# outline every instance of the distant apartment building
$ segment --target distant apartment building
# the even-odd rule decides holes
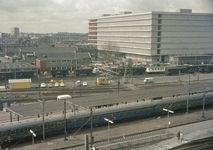
[[[5,38],[6,36],[6,34],[5,33],[1,33],[0,31],[0,38]]]
[[[192,13],[192,9],[179,9],[175,12],[153,11],[152,12],[144,13],[133,14],[128,11],[122,12],[119,14],[104,14],[99,17],[89,19],[89,25],[88,42],[99,50],[99,52],[104,51],[114,51],[119,52],[122,57],[126,58],[130,58],[136,61],[152,63],[166,62],[170,62],[170,57],[179,56],[184,56],[188,55],[187,60],[192,54],[193,56],[197,55],[201,55],[208,56],[205,58],[209,59],[208,55],[213,55],[213,13]]]
[[[11,37],[17,37],[19,34],[19,28],[15,27],[14,27],[10,29],[10,33]]]

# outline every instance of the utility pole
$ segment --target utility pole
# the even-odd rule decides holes
[[[41,142],[45,142],[45,131],[44,118],[44,99],[42,99],[42,107],[43,111],[42,109],[43,113],[43,119],[42,117],[43,121],[43,141]]]
[[[74,99],[75,97],[75,78],[74,80]]]
[[[41,90],[40,85],[41,87],[40,82],[40,75],[38,75],[39,83],[39,100],[41,100]]]
[[[189,102],[189,84],[188,82],[187,89],[187,109],[186,114],[188,114],[188,110]]]
[[[91,148],[92,150],[93,142],[92,130],[93,128],[92,123],[92,119],[93,115],[92,106],[90,109],[90,114],[91,120],[90,118],[91,127],[91,131],[90,129],[91,133],[90,131],[91,137],[90,136],[91,139]]]
[[[198,84],[199,82],[199,70],[198,72]]]
[[[204,92],[203,103],[203,107],[202,118],[206,118],[204,117],[205,105],[205,90],[206,88],[204,84]]]
[[[179,87],[180,85],[180,69],[179,71]]]
[[[190,86],[190,75],[189,73],[189,78],[188,83]]]
[[[96,87],[97,85],[97,77],[98,79],[97,74],[97,67],[96,70]]]
[[[118,75],[118,94],[119,92],[119,87],[120,83],[119,74]]]
[[[40,75],[38,75],[39,83],[39,100],[37,100],[41,103],[42,101],[42,121],[43,123],[42,128],[43,134],[43,138],[42,142],[45,142],[45,131],[44,118],[44,100],[43,98],[41,102],[41,94],[40,81]]]
[[[81,96],[81,76],[80,78],[80,98]]]
[[[67,140],[66,135],[67,134],[66,127],[66,97],[64,100],[64,138],[65,136],[64,141],[66,141]]]

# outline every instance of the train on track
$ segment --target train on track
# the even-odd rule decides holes
[[[158,66],[146,67],[146,73],[161,73],[167,75],[175,75],[179,74],[179,70],[181,74],[192,74],[197,72],[204,73],[209,73],[213,72],[213,64],[203,64],[201,65],[187,65],[171,66]]]
[[[132,67],[131,69],[129,68],[126,69],[127,74],[133,74],[133,75],[137,74],[141,74],[148,73],[148,74],[155,73],[159,73],[167,75],[178,75],[179,71],[180,71],[181,74],[192,74],[197,72],[204,73],[209,73],[213,72],[213,64],[202,64],[200,65],[190,65],[170,66],[159,66],[145,67],[139,66],[141,67]],[[27,72],[18,72],[15,74],[11,72],[12,73],[0,73],[0,79],[5,80],[5,79],[20,78],[30,78],[34,77],[34,72],[29,71]],[[83,74],[88,76],[91,75],[95,75],[95,73],[93,73],[93,67],[88,67],[86,68],[80,68],[76,69],[73,71],[76,76],[82,75]],[[57,75],[61,75],[65,76],[69,74],[71,70],[65,69],[62,70],[51,70],[50,74],[54,77]],[[124,75],[125,69],[126,68],[119,68],[115,67],[105,66],[106,67],[101,67],[118,73],[121,75]],[[107,71],[103,69],[104,70],[99,69],[103,72]]]
[[[186,111],[187,100],[187,96],[178,96],[180,97],[168,98],[159,100],[147,101],[143,101],[136,103],[125,104],[114,106],[101,108],[93,110],[93,116],[92,120],[93,124],[101,124],[105,122],[104,118],[107,118],[114,121],[114,122],[121,121],[128,118],[134,119],[135,117],[139,118],[143,118],[155,115],[161,116],[163,112],[164,114],[163,108],[169,109],[173,111],[182,110]],[[45,117],[45,134],[48,135],[55,134],[59,132],[63,133],[65,125],[67,130],[74,130],[79,128],[84,125],[89,127],[90,123],[90,111],[81,111],[73,113],[67,113],[66,118],[66,123],[63,115],[57,115]],[[3,142],[8,142],[8,140],[13,140],[31,136],[30,131],[31,129],[37,136],[42,135],[42,124],[43,126],[42,118],[36,118],[34,119],[22,120],[20,121],[9,123],[0,124],[0,140]],[[188,101],[189,99],[189,111],[194,108],[203,105],[203,100],[204,94],[197,94],[195,95],[190,95]],[[208,106],[213,104],[213,92],[209,93],[206,93],[205,98],[205,105]]]

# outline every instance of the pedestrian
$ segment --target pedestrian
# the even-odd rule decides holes
[[[182,136],[183,136],[182,132],[180,132],[180,139],[182,142]]]
[[[183,132],[182,135],[181,142],[183,139]]]
[[[177,134],[178,140],[180,139],[180,132],[179,130]]]

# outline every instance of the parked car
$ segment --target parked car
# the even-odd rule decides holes
[[[49,83],[48,86],[49,88],[53,87],[52,83]]]
[[[61,82],[60,85],[60,87],[64,87],[65,86],[64,82]]]
[[[126,83],[124,84],[128,83],[129,83],[129,82],[127,78],[123,78],[123,83]]]
[[[59,79],[59,83],[64,82],[62,78],[60,81]]]
[[[50,80],[51,83],[55,83],[57,81],[55,80]]]
[[[88,86],[87,82],[83,82],[83,86]]]
[[[55,82],[55,87],[59,87],[59,83],[57,82]]]
[[[46,84],[45,83],[41,83],[41,88],[45,88],[46,86]]]

